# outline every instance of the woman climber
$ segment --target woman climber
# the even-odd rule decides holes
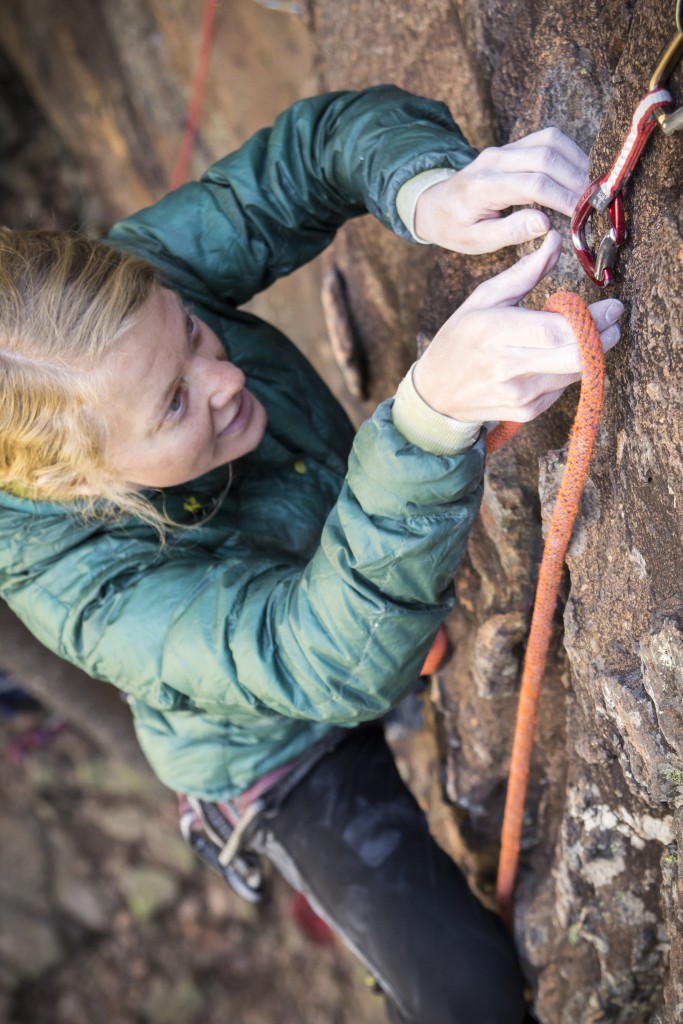
[[[525,1019],[522,979],[512,941],[499,920],[472,897],[459,870],[431,839],[423,816],[399,778],[377,721],[411,690],[436,630],[453,603],[451,583],[481,499],[485,422],[533,419],[581,376],[577,343],[562,316],[519,308],[518,303],[557,264],[562,241],[536,203],[568,217],[588,182],[586,155],[556,128],[478,154],[468,146],[444,106],[383,86],[357,93],[329,94],[298,103],[196,181],[116,225],[102,243],[73,234],[0,231],[0,594],[45,646],[128,694],[141,746],[161,780],[182,795],[186,836],[248,898],[259,897],[258,854],[267,856],[362,959],[385,992],[390,1020],[415,1024],[518,1024]],[[382,403],[355,436],[342,411],[308,363],[277,330],[238,308],[253,295],[321,252],[345,220],[368,211],[401,237],[476,254],[547,235],[541,247],[477,289],[446,322],[390,400]],[[619,339],[620,303],[607,299],[590,307],[606,351]]]

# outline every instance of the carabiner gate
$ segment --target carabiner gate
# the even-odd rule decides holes
[[[626,237],[624,205],[621,192],[617,193],[606,208],[610,218],[611,229],[603,238],[598,248],[597,257],[586,241],[586,228],[590,218],[597,208],[591,201],[608,175],[602,175],[591,183],[579,201],[573,214],[571,223],[572,239],[578,260],[584,271],[598,287],[602,288],[615,282],[613,268],[618,252]]]

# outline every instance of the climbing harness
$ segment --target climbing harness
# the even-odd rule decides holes
[[[588,277],[600,288],[614,283],[614,268],[619,249],[626,239],[626,226],[623,199],[623,192],[652,132],[659,125],[667,135],[683,128],[683,105],[673,112],[674,101],[671,94],[664,86],[683,53],[683,0],[677,0],[675,14],[676,30],[661,54],[649,83],[649,90],[636,106],[628,133],[610,170],[592,181],[578,203],[571,221],[572,238],[578,260]],[[611,226],[594,254],[586,239],[586,229],[593,212],[609,214]]]
[[[524,806],[537,712],[537,706],[552,630],[553,618],[567,550],[587,473],[601,412],[604,387],[604,356],[600,336],[587,306],[579,296],[570,292],[558,292],[550,297],[544,306],[544,311],[560,313],[567,319],[575,335],[580,351],[582,366],[581,392],[574,424],[570,435],[566,466],[549,526],[540,568],[535,603],[522,676],[502,832],[497,885],[497,899],[499,912],[508,925],[512,925],[512,898],[520,845]],[[504,423],[491,433],[486,449],[495,450],[521,428],[521,424]]]
[[[180,830],[184,839],[206,863],[220,875],[240,897],[250,903],[260,903],[264,895],[264,874],[256,839],[259,831],[269,819],[275,816],[286,797],[324,756],[335,748],[346,735],[346,730],[335,726],[320,740],[297,757],[262,776],[245,791],[231,800],[212,802],[178,792]]]

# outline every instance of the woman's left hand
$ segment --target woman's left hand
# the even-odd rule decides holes
[[[481,254],[536,238],[547,233],[551,224],[546,214],[528,205],[537,204],[570,217],[578,200],[588,186],[588,157],[572,140],[556,128],[547,128],[505,146],[487,148],[471,163],[448,179],[430,187],[418,199],[415,218],[415,231],[419,238],[456,252],[467,254]],[[527,207],[502,217],[501,211],[514,206]]]

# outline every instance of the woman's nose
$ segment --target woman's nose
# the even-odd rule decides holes
[[[223,359],[212,360],[207,370],[209,393],[209,400],[212,407],[216,409],[222,408],[229,404],[244,387],[246,382],[244,374],[235,364]]]

